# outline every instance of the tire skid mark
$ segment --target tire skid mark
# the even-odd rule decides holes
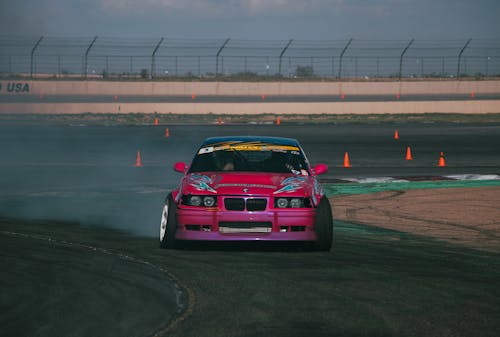
[[[56,239],[45,235],[30,234],[8,231],[0,231],[0,234],[9,236],[26,238],[35,240],[39,240],[62,246],[71,247],[75,247],[101,253],[107,255],[114,256],[124,261],[132,262],[146,266],[163,274],[172,282],[175,290],[176,302],[177,307],[175,316],[163,327],[150,336],[157,337],[164,336],[171,331],[181,322],[187,319],[192,314],[195,302],[195,295],[192,289],[184,285],[170,272],[166,269],[162,267],[145,260],[138,258],[116,251],[109,250],[104,248],[81,243],[77,243],[65,240]]]
[[[365,224],[414,234],[434,237],[438,239],[463,244],[469,247],[483,249],[489,251],[498,252],[498,243],[500,239],[500,234],[498,230],[500,222],[496,219],[489,219],[482,222],[468,223],[462,223],[456,220],[426,218],[415,212],[405,212],[405,202],[400,209],[397,198],[411,192],[402,190],[387,190],[371,194],[359,195],[355,198],[337,199],[334,197],[330,199],[333,204],[339,208],[340,214],[344,214],[343,220],[354,223]],[[429,196],[412,194],[411,198],[417,203],[425,200]],[[438,190],[433,190],[433,193],[450,199],[450,194]],[[483,209],[498,210],[495,206],[479,203]],[[452,197],[450,201],[454,201],[457,199]],[[376,204],[382,200],[382,204]]]
[[[388,200],[393,199],[406,193],[405,191],[396,190],[394,191],[389,191],[383,192],[378,195],[370,194],[366,195],[366,200]],[[359,211],[367,209],[377,210],[371,206],[367,206],[365,207],[346,207],[346,216],[348,220],[353,221],[357,221],[357,217],[356,215]],[[330,200],[333,209],[333,205],[339,205],[344,206],[340,203],[335,202]]]
[[[393,212],[374,207],[369,207],[366,209],[369,209],[392,218],[401,218],[399,219],[418,221],[430,224],[437,225],[443,225],[456,228],[473,231],[484,235],[490,238],[495,239],[499,239],[500,235],[498,235],[492,231],[481,228],[483,227],[469,226],[453,222],[440,220],[432,220],[409,215],[405,215],[401,213]]]
[[[408,220],[419,221],[430,224],[439,225],[443,225],[457,228],[464,229],[477,232],[486,236],[487,237],[496,239],[500,238],[500,235],[498,235],[494,232],[489,230],[482,229],[481,227],[471,226],[466,225],[454,222],[441,220],[433,220],[420,217],[416,216],[413,216],[402,213],[391,211],[376,207],[370,206],[364,208],[360,208],[354,211],[356,214],[358,210],[365,209],[369,209],[384,215],[392,218],[394,217],[403,219]],[[374,200],[390,200],[402,195],[406,193],[405,191],[398,191],[402,193],[395,193],[388,196],[377,198]]]

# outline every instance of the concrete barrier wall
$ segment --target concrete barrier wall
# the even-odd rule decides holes
[[[182,95],[270,95],[338,95],[342,93],[346,95],[368,95],[441,94],[482,94],[500,93],[500,81],[447,81],[357,82],[128,82],[106,81],[0,81],[0,94],[68,95]]]
[[[0,103],[0,113],[52,113],[56,114],[97,113],[161,113],[184,114],[255,114],[270,113],[282,115],[291,114],[389,114],[428,113],[500,113],[500,100],[474,100],[471,94],[500,94],[500,81],[436,81],[392,82],[271,82],[141,82],[85,81],[29,81],[25,82],[7,81],[0,81],[0,95],[107,95],[111,96],[132,95],[258,95],[347,95],[359,95],[452,94],[461,94],[469,96],[471,100],[451,101],[402,101],[380,102],[309,102],[305,103],[269,102],[263,101],[256,103],[206,103],[193,101],[186,103],[125,103],[121,102],[109,103],[46,103],[42,100],[38,103]]]

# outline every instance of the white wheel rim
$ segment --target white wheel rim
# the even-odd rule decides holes
[[[160,230],[160,241],[163,241],[165,237],[167,228],[168,216],[168,206],[166,203],[163,208],[161,221]]]

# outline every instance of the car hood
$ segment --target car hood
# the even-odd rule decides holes
[[[279,195],[302,196],[310,196],[315,188],[319,188],[319,185],[314,177],[289,174],[263,173],[246,173],[233,172],[225,173],[192,173],[185,176],[182,181],[181,188],[183,194],[201,194],[205,193],[212,194],[237,195]]]

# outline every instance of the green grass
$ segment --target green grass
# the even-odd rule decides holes
[[[335,196],[374,193],[388,191],[399,191],[419,189],[444,188],[480,187],[493,186],[500,186],[500,180],[444,180],[442,181],[423,181],[401,182],[386,182],[364,183],[334,183],[336,184],[327,183],[323,184],[325,192],[329,197]]]

